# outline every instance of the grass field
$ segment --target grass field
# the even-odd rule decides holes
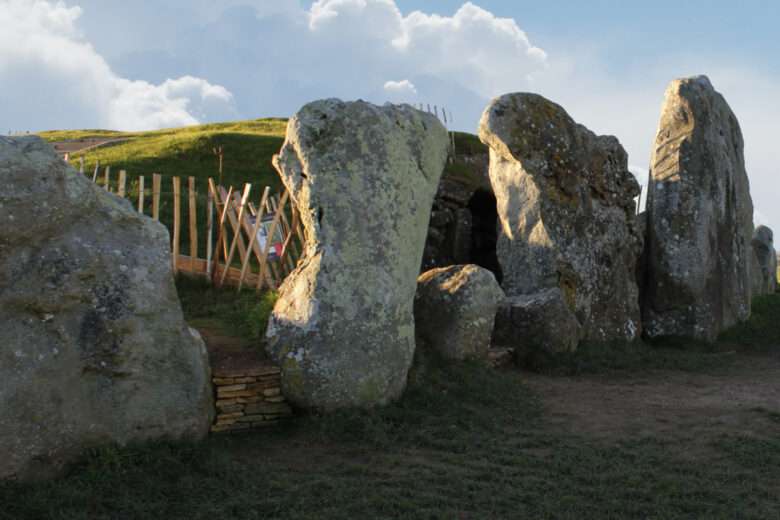
[[[780,295],[763,298],[749,326],[751,335],[726,334],[728,352],[641,347],[603,357],[585,349],[575,375],[541,375],[515,371],[495,371],[476,364],[447,365],[435,359],[419,359],[403,400],[389,407],[371,412],[346,412],[325,417],[299,416],[278,430],[208,440],[196,445],[178,443],[98,449],[87,454],[64,479],[31,485],[0,484],[0,519],[109,519],[130,518],[209,519],[312,518],[533,518],[764,519],[780,517],[780,403],[770,399],[763,404],[720,409],[699,400],[657,408],[657,402],[630,402],[631,397],[661,392],[661,402],[686,402],[686,395],[707,391],[727,402],[732,391],[747,385],[746,395],[753,396],[750,385],[763,380],[755,394],[776,395],[780,358],[775,340],[780,324],[774,318]],[[182,295],[191,317],[208,318],[208,307],[222,296]],[[595,388],[601,393],[594,404],[583,397]],[[629,407],[627,411],[609,415],[616,403]],[[197,287],[184,285],[179,291],[197,291]],[[562,396],[551,391],[563,387]],[[574,402],[573,413],[564,412]]]

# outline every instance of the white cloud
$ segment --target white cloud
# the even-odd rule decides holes
[[[417,90],[414,84],[408,80],[405,79],[400,81],[387,81],[384,85],[384,89],[390,96],[394,96],[406,98],[410,98],[417,95]]]
[[[68,7],[62,2],[54,3],[42,0],[0,0],[0,84],[0,90],[3,94],[3,122],[14,130],[85,127],[95,126],[133,130],[195,124],[204,116],[235,116],[230,93],[223,87],[211,84],[202,79],[186,76],[157,85],[142,81],[134,81],[119,77],[81,34],[77,23],[82,11],[78,6]]]

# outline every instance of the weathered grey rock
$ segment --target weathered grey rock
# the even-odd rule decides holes
[[[640,332],[640,315],[635,270],[641,245],[636,223],[634,198],[639,194],[639,185],[627,168],[627,154],[615,137],[598,136],[572,120],[562,107],[538,95],[521,93],[504,95],[491,101],[483,114],[479,131],[480,139],[490,147],[490,176],[497,202],[502,229],[496,248],[503,274],[502,286],[509,297],[530,295],[551,289],[561,291],[562,299],[581,325],[583,339],[596,342],[636,339]]]
[[[483,359],[488,355],[497,307],[504,298],[504,294],[491,271],[472,264],[466,264],[433,269],[422,274],[418,279],[417,291],[414,304],[414,312],[417,334],[429,345],[446,358],[455,360],[476,359]]]
[[[720,332],[746,318],[750,315],[753,209],[744,162],[742,134],[737,119],[725,100],[714,88],[705,76],[674,80],[667,89],[651,161],[651,178],[648,197],[648,250],[643,308],[643,324],[648,337],[677,336],[713,342]]]
[[[279,299],[269,320],[267,350],[281,365],[283,391],[290,401],[300,407],[328,410],[354,406],[366,407],[388,403],[402,393],[415,348],[413,306],[417,278],[434,195],[446,160],[447,132],[434,116],[418,111],[407,105],[378,107],[361,101],[349,103],[331,99],[306,104],[289,122],[286,141],[275,164],[301,216],[307,243],[298,267],[281,286]]]
[[[772,294],[777,290],[777,257],[773,242],[773,232],[769,227],[761,225],[756,228],[752,240],[753,257],[754,263],[751,270],[753,290],[753,296]]]
[[[575,351],[582,337],[583,331],[577,318],[563,299],[561,290],[555,288],[551,288],[532,294],[508,298],[498,309],[495,321],[495,326],[492,343],[496,346],[514,349],[516,357],[521,357],[529,354],[544,353],[550,354]]]
[[[137,214],[128,203],[103,191],[59,159],[52,148],[37,137],[12,139],[0,138],[0,312],[0,478],[38,478],[56,472],[87,446],[165,438],[201,438],[207,433],[213,412],[208,360],[202,339],[185,324],[173,281],[168,234],[163,225]]]

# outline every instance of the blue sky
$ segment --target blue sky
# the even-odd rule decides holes
[[[780,1],[656,0],[652,2],[605,0],[574,1],[440,0],[124,0],[0,0],[0,88],[3,92],[0,119],[10,130],[100,127],[132,130],[266,116],[289,116],[305,102],[324,97],[445,105],[455,116],[454,128],[475,132],[480,113],[491,97],[513,91],[535,91],[563,105],[576,120],[598,133],[616,135],[628,151],[632,171],[644,180],[665,87],[675,77],[706,73],[739,117],[746,140],[746,157],[758,222],[780,227],[780,205],[775,204],[778,122],[780,118]]]

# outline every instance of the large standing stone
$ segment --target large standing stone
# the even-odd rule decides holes
[[[648,236],[645,292],[643,306],[644,329],[649,337],[670,336],[688,337],[713,342],[721,331],[747,318],[750,313],[753,211],[743,153],[743,139],[737,119],[725,100],[704,76],[673,81],[667,89],[651,161],[651,176],[648,199]]]
[[[280,295],[269,322],[267,352],[281,364],[283,392],[296,406],[326,410],[354,406],[368,407],[389,402],[402,393],[415,348],[413,306],[417,278],[434,195],[446,161],[447,132],[434,116],[418,111],[407,105],[378,107],[361,101],[349,103],[331,99],[306,104],[289,122],[286,141],[275,163],[300,215],[305,230],[306,244],[302,260],[280,288]]]
[[[777,257],[773,242],[773,233],[771,229],[766,226],[761,225],[756,228],[752,239],[753,257],[754,262],[751,273],[752,277],[753,292],[753,296],[772,294],[776,291],[777,285]]]
[[[476,359],[486,359],[490,345],[497,308],[504,299],[504,294],[494,276],[489,270],[471,264],[432,269],[420,275],[415,299],[414,310],[417,333],[426,343],[446,358],[455,360]]]
[[[615,137],[597,135],[573,121],[563,108],[538,95],[519,93],[493,99],[483,114],[479,132],[481,140],[490,147],[490,178],[497,201],[501,230],[497,251],[503,274],[502,286],[509,297],[528,296],[552,289],[560,292],[562,300],[581,326],[581,338],[591,341],[635,340],[640,332],[640,315],[635,271],[641,243],[637,230],[634,199],[639,193],[639,185],[627,168],[627,154]],[[556,349],[566,349],[573,331],[550,328],[550,333],[561,335],[552,341]],[[541,295],[529,301],[545,302],[545,306],[559,299]],[[541,308],[537,314],[544,316],[548,312]],[[573,322],[567,319],[560,326]]]
[[[37,478],[58,470],[85,447],[101,443],[120,443],[161,438],[201,438],[207,433],[213,412],[208,360],[202,339],[185,324],[173,281],[168,234],[162,225],[136,213],[127,202],[105,192],[60,160],[51,147],[38,138],[0,139],[0,353],[0,478]]]

